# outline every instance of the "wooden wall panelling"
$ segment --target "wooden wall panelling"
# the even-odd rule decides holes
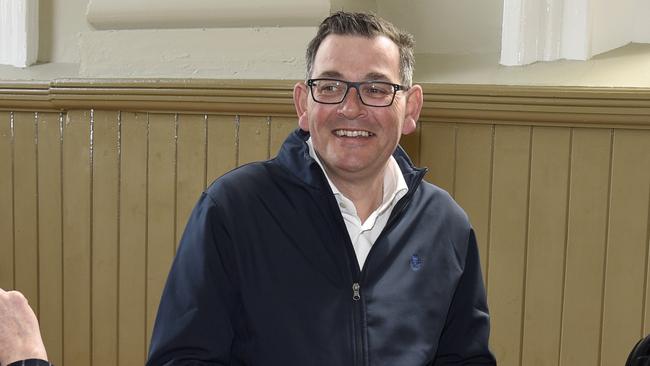
[[[648,237],[647,242],[645,271],[646,271],[645,295],[644,300],[645,310],[644,308],[643,331],[643,335],[650,335],[650,201],[649,204],[649,210],[648,217],[649,215],[648,226]]]
[[[67,112],[63,130],[63,151],[62,155],[63,193],[63,290],[63,365],[91,365],[91,244],[91,190],[90,137],[90,110],[76,110]]]
[[[119,210],[120,196],[120,138],[119,112],[95,110],[92,115],[93,144],[92,187],[92,334],[92,360],[94,365],[116,366],[118,362],[118,298],[119,283],[118,279],[120,234]]]
[[[39,256],[39,321],[44,342],[47,349],[49,359],[55,364],[60,365],[63,361],[63,300],[62,296],[63,286],[63,269],[62,264],[63,244],[62,240],[61,159],[61,129],[64,116],[62,113],[51,113],[39,112],[38,117],[38,218]]]
[[[238,166],[255,161],[264,160],[269,158],[270,126],[268,117],[239,116],[238,139]]]
[[[13,120],[14,128],[14,215],[15,265],[14,272],[16,289],[20,291],[26,296],[35,312],[38,316],[38,254],[37,199],[38,195],[37,188],[36,120],[34,112],[15,112]]]
[[[233,169],[237,166],[237,120],[236,116],[228,115],[224,116],[220,115],[209,115],[207,123],[207,163],[206,186],[225,173]]]
[[[644,291],[645,284],[648,228],[648,208],[650,180],[650,131],[615,130],[613,143],[611,189],[606,257],[603,312],[601,359],[601,365],[621,365],[625,364],[629,351],[642,335]]]
[[[454,196],[455,158],[456,160],[456,125],[452,124],[437,124],[426,122],[422,124],[421,133],[420,166],[429,168],[429,172],[425,177],[426,180],[440,187]]]
[[[118,365],[140,365],[145,363],[146,320],[145,311],[146,286],[147,200],[147,138],[148,114],[144,113],[121,112],[120,158],[119,229],[119,265],[118,330]]]
[[[520,360],[524,285],[526,276],[525,261],[526,252],[529,187],[530,140],[531,128],[522,126],[495,126],[491,218],[488,283],[489,299],[492,321],[491,344],[501,366],[520,365]]]
[[[478,125],[462,124],[458,126],[457,138],[455,178],[455,198],[468,215],[476,234],[484,280],[487,284],[488,235],[490,220],[490,196],[492,176],[493,125]]]
[[[271,117],[270,144],[269,149],[270,157],[276,157],[282,144],[286,139],[289,135],[293,131],[298,128],[297,119],[292,117]]]
[[[611,129],[591,129],[575,128],[573,132],[572,142],[569,195],[569,210],[563,309],[560,366],[591,366],[600,364],[600,345],[602,313],[602,300],[605,246],[608,214],[611,137]]]
[[[420,167],[420,157],[421,145],[420,147],[421,129],[422,123],[418,122],[416,128],[416,129],[413,133],[406,135],[402,135],[400,140],[400,144],[408,154],[412,161],[416,166]]]
[[[176,243],[175,212],[176,154],[176,126],[174,114],[149,114],[148,147],[148,172],[147,230],[146,319],[146,346],[149,347],[151,334],[161,295],[175,252]]]
[[[533,131],[531,153],[531,169],[527,256],[526,261],[526,272],[524,322],[521,365],[557,365],[559,360],[563,287],[567,222],[567,209],[570,151],[570,132],[569,128],[535,127]]]
[[[177,159],[176,166],[177,176],[176,183],[177,187],[176,204],[176,235],[177,233],[176,243],[178,244],[179,241],[191,212],[205,187],[206,175],[206,156],[207,152],[206,143],[206,119],[205,115],[201,115],[179,114],[177,121]]]
[[[12,117],[11,112],[0,112],[0,232],[3,236],[3,240],[0,240],[0,288],[6,290],[10,290],[14,289],[14,223],[13,202],[14,198],[13,183],[13,133],[11,121]]]

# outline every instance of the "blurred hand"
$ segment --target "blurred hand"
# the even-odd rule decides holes
[[[26,298],[19,291],[5,291],[0,288],[0,365],[5,365],[20,360],[34,358],[47,360],[47,354],[41,336],[37,319]]]

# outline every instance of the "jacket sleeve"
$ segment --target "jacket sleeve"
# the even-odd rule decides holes
[[[481,273],[478,250],[474,232],[470,231],[464,269],[454,295],[447,318],[445,326],[439,342],[438,351],[433,365],[496,365],[495,359],[488,347],[490,324],[485,290]]]
[[[230,365],[234,333],[234,312],[238,309],[236,287],[228,273],[229,258],[224,258],[224,250],[229,244],[229,236],[217,216],[215,204],[209,196],[204,193],[193,210],[183,235],[163,292],[153,331],[147,365]]]

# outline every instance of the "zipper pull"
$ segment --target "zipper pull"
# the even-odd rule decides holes
[[[353,300],[356,301],[360,300],[360,287],[359,283],[354,282],[352,286],[353,294]]]

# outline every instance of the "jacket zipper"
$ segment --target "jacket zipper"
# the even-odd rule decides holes
[[[354,365],[363,366],[367,366],[369,363],[366,353],[366,336],[364,328],[365,320],[364,302],[361,296],[361,284],[365,277],[365,268],[359,268],[357,260],[351,261],[349,254],[346,258],[350,267],[353,280],[352,288],[353,322],[352,328],[354,340]],[[377,241],[383,236],[385,231],[394,223],[396,217],[401,213],[413,196],[415,189],[421,182],[427,169],[425,168],[420,171],[418,175],[410,186],[407,195],[403,197],[395,206],[383,231],[377,239]],[[349,235],[346,235],[348,246],[348,253],[352,253],[352,258],[357,258],[352,245],[349,239]],[[330,189],[330,203],[339,213],[341,213]],[[342,225],[343,232],[347,234],[347,228],[341,220],[338,224]],[[372,247],[365,262],[367,262],[373,252]],[[322,179],[326,180],[324,174]]]

